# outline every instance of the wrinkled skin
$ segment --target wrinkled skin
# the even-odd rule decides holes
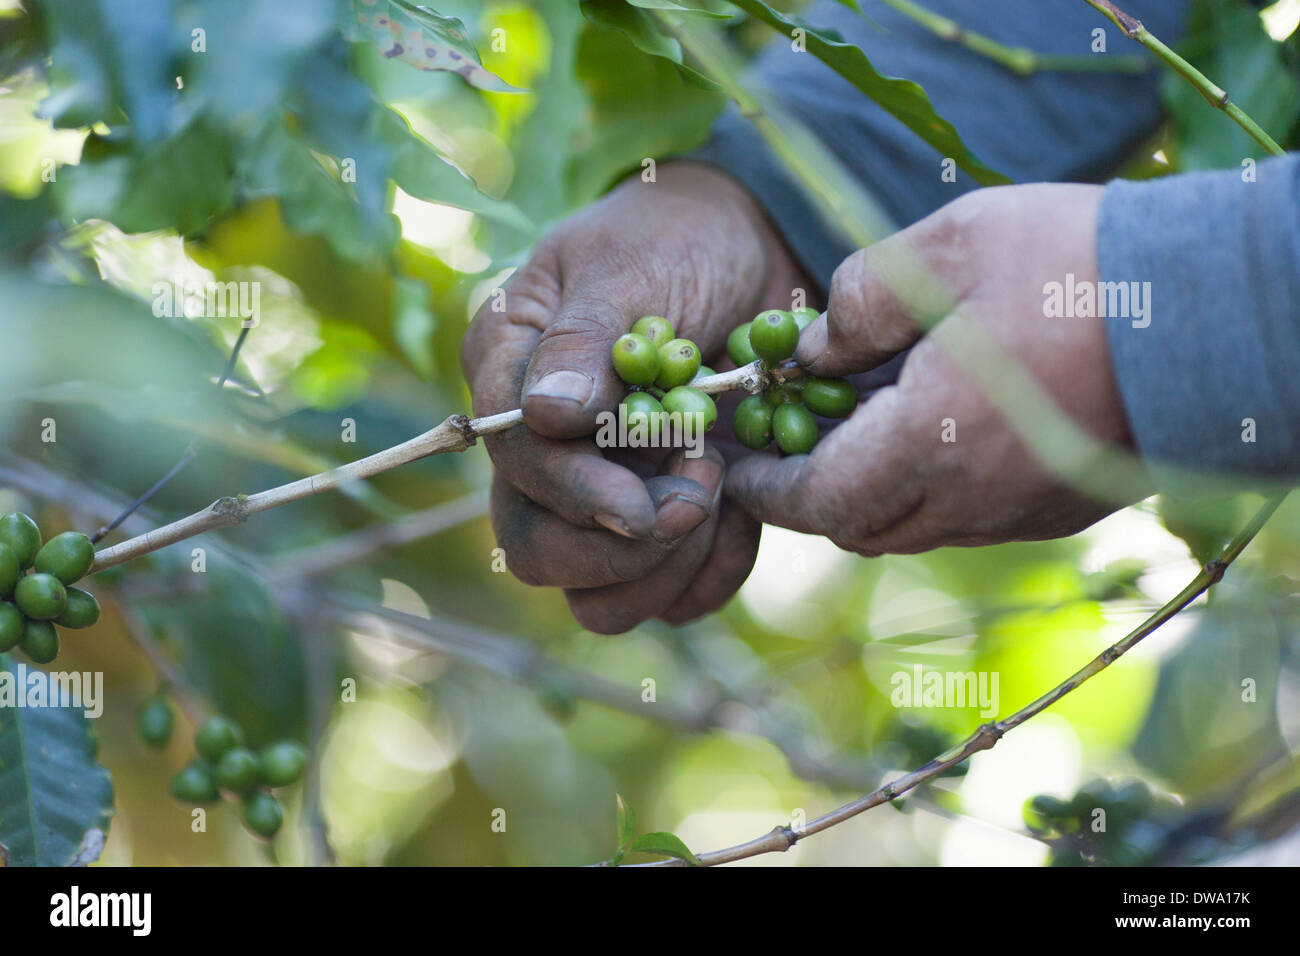
[[[812,373],[831,376],[866,371],[911,347],[896,385],[880,389],[805,457],[752,456],[730,469],[726,494],[758,520],[827,537],[841,547],[865,555],[918,552],[946,545],[980,545],[1063,536],[1081,530],[1124,502],[1099,502],[1071,488],[1036,459],[984,390],[961,367],[971,356],[956,344],[973,323],[1025,369],[1075,423],[1108,445],[1129,448],[1132,443],[1113,373],[1102,318],[1045,318],[1043,286],[1073,273],[1077,282],[1097,281],[1096,234],[1100,186],[1036,185],[981,190],[954,202],[906,230],[847,259],[834,274],[827,312],[804,331],[796,357]],[[941,441],[944,419],[955,420],[956,442]]]
[[[492,299],[478,312],[463,342],[462,361],[480,417],[522,406],[527,426],[484,438],[496,470],[492,495],[492,523],[510,571],[528,584],[562,587],[577,621],[595,632],[620,633],[652,617],[679,624],[722,606],[747,577],[757,550],[760,525],[742,509],[721,499],[727,449],[724,429],[711,433],[705,457],[596,448],[597,413],[615,409],[625,391],[610,361],[612,343],[642,315],[657,314],[675,320],[678,335],[695,340],[709,365],[719,370],[727,333],[764,308],[789,307],[793,288],[811,288],[751,197],[727,176],[701,164],[679,163],[660,167],[656,184],[630,180],[550,233],[505,285],[505,311],[494,312]]]

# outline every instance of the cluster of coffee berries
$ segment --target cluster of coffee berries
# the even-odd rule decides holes
[[[60,643],[55,625],[73,629],[90,627],[99,619],[100,607],[93,595],[71,585],[85,575],[94,562],[94,548],[88,536],[75,532],[60,533],[43,544],[40,528],[31,517],[20,513],[9,513],[0,517],[0,653],[18,646],[33,662],[48,664],[58,655]]]
[[[1055,866],[1107,865],[1133,866],[1154,864],[1161,861],[1176,823],[1178,805],[1172,798],[1155,795],[1141,780],[1130,780],[1116,784],[1100,779],[1085,785],[1068,801],[1044,794],[1033,797],[1024,804],[1023,815],[1029,830],[1052,848],[1051,864]]]
[[[816,444],[821,434],[813,413],[830,418],[844,418],[853,412],[857,402],[857,391],[846,379],[805,376],[774,386],[761,395],[750,396],[737,406],[732,428],[739,442],[749,448],[760,451],[773,442],[786,454],[807,454]],[[728,354],[738,367],[760,359],[770,369],[794,354],[800,333],[819,315],[814,309],[800,309],[792,311],[768,310],[732,331],[727,343]]]
[[[694,380],[714,374],[712,370],[701,365],[701,352],[692,340],[676,337],[673,323],[660,316],[643,316],[633,325],[631,331],[615,340],[612,352],[614,368],[622,380],[633,388],[621,403],[620,414],[628,429],[641,429],[656,443],[662,437],[671,438],[667,432],[673,413],[683,425],[689,421],[702,432],[711,429],[717,420],[717,410],[713,400],[708,394],[690,385]]]
[[[228,799],[242,801],[242,816],[247,829],[261,837],[270,838],[277,833],[284,820],[280,801],[268,791],[294,784],[302,774],[306,764],[306,753],[299,744],[289,741],[276,742],[256,753],[244,746],[244,733],[235,722],[223,716],[214,716],[197,729],[195,736],[196,757],[172,778],[171,791],[176,800],[192,805],[210,804],[224,794]],[[172,724],[169,705],[165,719],[156,697],[142,707],[137,720],[138,729],[145,741],[155,747],[164,745],[170,736]]]

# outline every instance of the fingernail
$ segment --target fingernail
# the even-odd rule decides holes
[[[546,398],[567,401],[580,405],[584,404],[590,399],[594,385],[593,380],[587,375],[579,371],[566,369],[552,372],[546,375],[528,390],[525,397],[530,398]]]
[[[687,535],[706,520],[711,512],[700,501],[674,494],[669,496],[659,507],[652,536],[658,541],[664,544],[672,544]]]
[[[706,453],[697,458],[682,458],[672,463],[668,473],[694,480],[707,488],[712,488],[716,485],[720,485],[725,466],[719,457],[715,457],[714,449],[707,449]]]
[[[825,352],[827,345],[827,329],[825,317],[815,321],[804,330],[800,337],[794,356],[799,365],[806,367],[816,362]]]
[[[600,524],[608,530],[621,536],[628,538],[634,538],[624,519],[616,515],[605,513],[599,513],[594,515],[594,519]]]

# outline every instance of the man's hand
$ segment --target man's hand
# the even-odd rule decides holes
[[[834,274],[827,314],[804,330],[796,357],[813,374],[835,376],[872,369],[913,344],[896,385],[880,390],[804,457],[754,456],[736,465],[727,476],[727,495],[761,521],[828,537],[841,547],[868,555],[918,552],[946,545],[977,545],[1063,536],[1081,530],[1117,506],[1093,500],[1062,483],[1032,455],[1017,432],[962,366],[971,357],[953,346],[968,322],[1021,365],[1068,416],[1094,437],[1112,445],[1132,444],[1110,362],[1103,318],[1046,318],[1043,285],[1074,275],[1076,286],[1097,281],[1096,232],[1101,187],[1037,185],[981,190],[956,201],[908,229],[847,259]]]
[[[614,409],[627,389],[612,369],[611,344],[643,314],[665,315],[710,358],[722,351],[728,331],[766,307],[788,306],[792,287],[808,286],[754,201],[732,179],[706,166],[684,163],[660,167],[656,184],[629,181],[549,234],[505,285],[504,311],[494,311],[492,298],[479,310],[463,342],[462,359],[478,416],[522,407],[527,425],[484,439],[496,469],[492,499],[493,526],[510,570],[526,583],[563,587],[577,620],[595,632],[618,633],[656,615],[677,624],[722,606],[748,575],[757,549],[759,526],[740,509],[720,503],[724,461],[714,448],[697,460],[663,452],[655,456],[598,448],[593,440],[599,412]]]

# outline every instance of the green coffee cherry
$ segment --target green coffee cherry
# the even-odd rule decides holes
[[[219,793],[213,769],[206,761],[195,759],[173,777],[171,783],[171,794],[180,802],[195,805],[209,803],[218,799]]]
[[[733,430],[738,441],[747,448],[757,450],[767,447],[772,438],[772,426],[773,408],[762,396],[752,395],[743,400],[736,408],[733,420]]]
[[[653,396],[645,392],[630,392],[620,404],[626,409],[624,416],[628,430],[643,428],[648,438],[655,439],[661,434],[664,408],[661,403]]]
[[[799,330],[792,314],[781,310],[768,310],[761,313],[754,319],[749,332],[749,342],[754,352],[767,363],[772,364],[778,363],[792,355],[798,342]]]
[[[1040,794],[1028,799],[1022,807],[1022,815],[1027,827],[1038,832],[1046,831],[1054,828],[1055,822],[1059,819],[1069,815],[1070,807],[1068,803],[1048,795]]]
[[[165,695],[159,694],[143,702],[136,713],[136,726],[137,734],[145,744],[154,749],[162,749],[169,743],[174,727],[174,716],[170,701]]]
[[[6,597],[11,595],[22,573],[17,553],[10,545],[0,542],[0,597]]]
[[[699,422],[703,427],[703,431],[707,431],[713,427],[717,418],[716,406],[712,398],[701,390],[688,386],[679,386],[670,390],[664,397],[662,404],[664,410],[670,414],[681,413],[684,424],[686,421]],[[693,415],[700,415],[703,419],[687,419]],[[692,427],[700,427],[693,424]]]
[[[41,546],[41,533],[35,521],[27,515],[19,513],[9,513],[0,518],[0,542],[9,545],[16,553],[21,568],[25,569],[31,566]]]
[[[799,390],[793,387],[793,383],[789,382],[782,385],[776,385],[763,394],[763,399],[774,408],[786,403],[801,402],[801,396]]]
[[[67,600],[64,611],[54,619],[55,623],[66,628],[75,629],[90,627],[98,621],[100,614],[100,605],[93,595],[79,588],[69,587],[66,591]]]
[[[262,791],[255,791],[249,795],[244,805],[244,820],[249,829],[256,834],[268,839],[274,836],[283,824],[283,811],[279,802],[276,798]]]
[[[658,351],[659,371],[655,383],[658,387],[666,390],[686,385],[694,378],[701,364],[701,355],[695,343],[687,339],[677,338],[660,347]]]
[[[271,787],[279,787],[291,785],[300,778],[306,766],[307,760],[306,751],[297,743],[290,741],[280,741],[265,748],[258,757],[259,777],[264,784]]]
[[[219,715],[208,719],[195,733],[195,748],[199,755],[214,764],[228,751],[242,744],[243,738],[242,732],[237,724],[225,717]]]
[[[800,333],[809,325],[818,318],[820,313],[816,309],[808,308],[793,309],[791,314],[795,320],[797,327]]]
[[[33,620],[46,621],[53,620],[62,614],[67,604],[67,593],[62,582],[51,574],[35,573],[23,577],[14,589],[14,601],[26,617]]]
[[[26,620],[19,609],[9,602],[0,601],[0,654],[9,650],[18,645],[22,637]]]
[[[754,351],[749,340],[750,331],[752,324],[748,322],[739,326],[730,333],[727,342],[727,353],[738,368],[758,360],[758,355]]]
[[[19,647],[33,661],[40,664],[48,664],[57,657],[59,650],[59,640],[55,627],[46,620],[28,620],[25,623]]]
[[[216,766],[216,780],[220,788],[243,796],[259,783],[259,765],[257,757],[245,747],[235,747],[223,753]]]
[[[788,403],[779,406],[773,411],[772,425],[774,437],[779,448],[787,454],[805,454],[811,451],[818,441],[819,435],[817,424],[811,413],[802,404]]]
[[[632,333],[643,335],[657,348],[671,341],[675,336],[675,331],[672,322],[661,316],[644,316],[636,321],[631,328]]]
[[[811,377],[803,379],[802,398],[809,410],[816,414],[831,418],[842,418],[851,414],[856,407],[858,397],[857,392],[853,385],[843,378],[829,378]]]
[[[613,364],[617,373],[624,382],[631,385],[649,385],[654,382],[660,370],[660,363],[658,351],[652,342],[645,336],[633,333],[629,333],[619,337],[615,342],[612,351]]]
[[[701,365],[691,382],[717,374],[712,368]]]
[[[1114,793],[1114,801],[1116,808],[1135,817],[1140,815],[1151,807],[1153,800],[1152,795],[1148,787],[1141,780],[1130,780],[1117,787]]]
[[[35,558],[36,571],[53,575],[66,585],[71,584],[83,577],[93,563],[95,554],[93,545],[87,536],[78,532],[64,532],[50,539],[38,552]]]

